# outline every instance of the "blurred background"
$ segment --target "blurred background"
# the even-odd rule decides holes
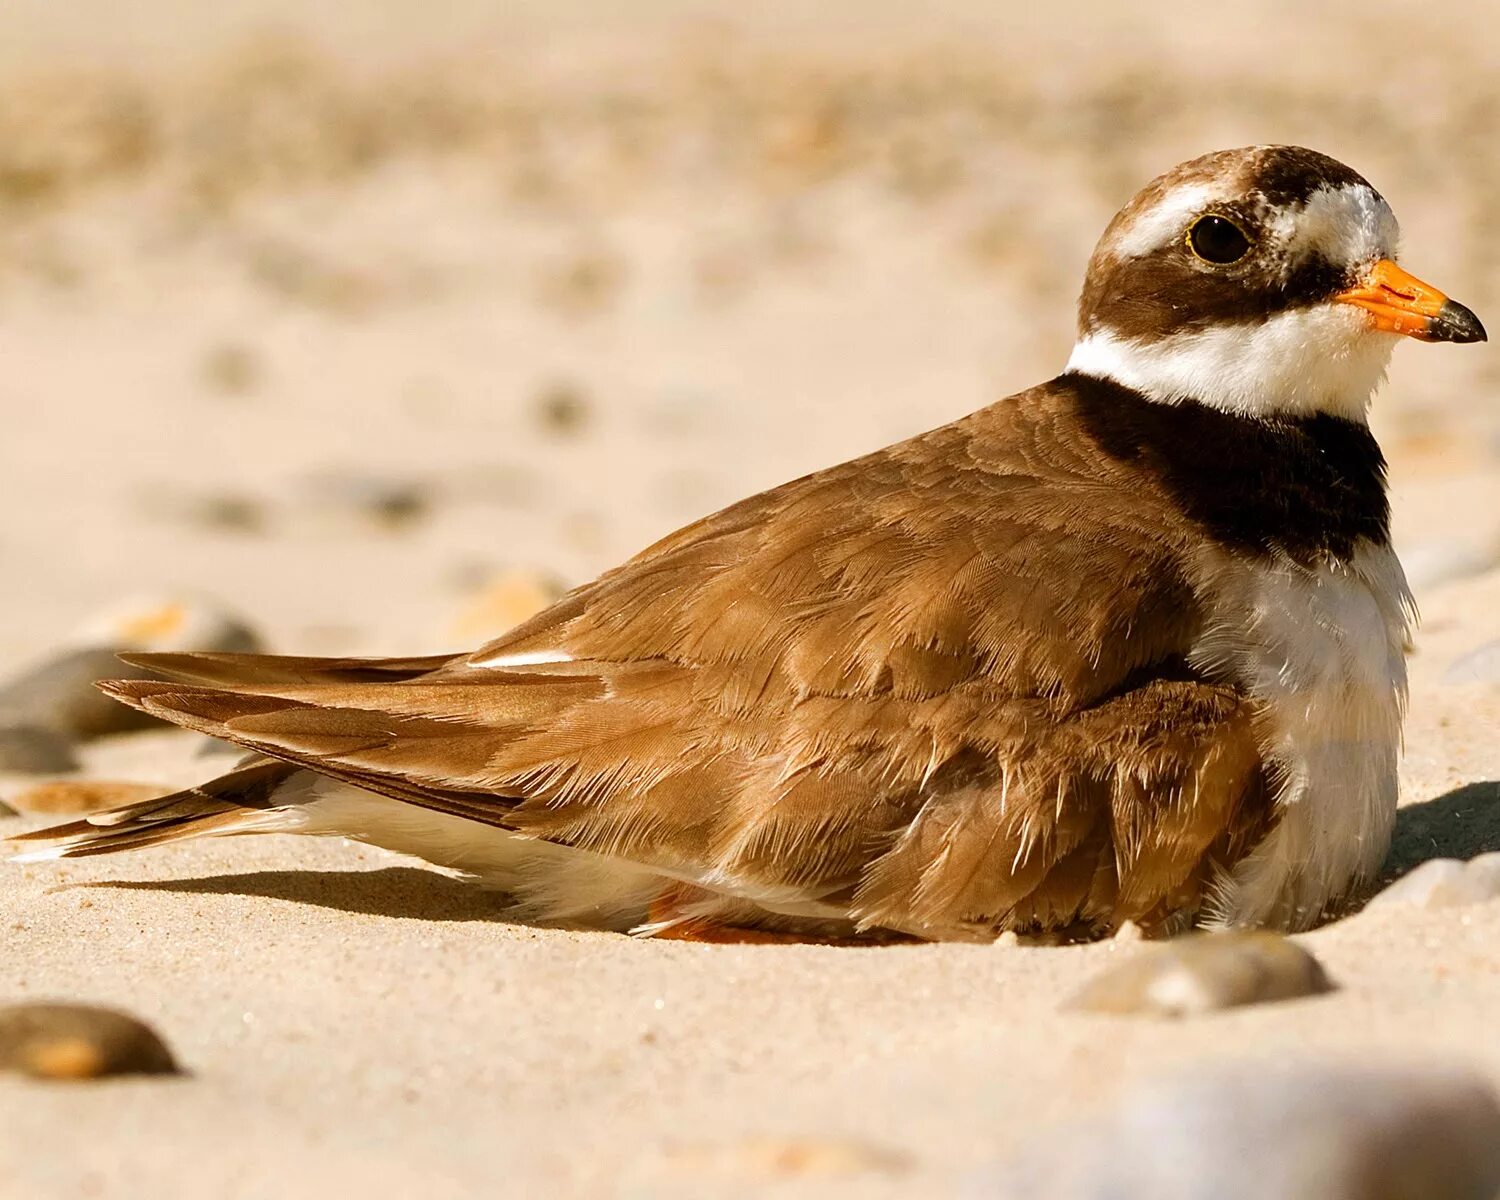
[[[1105,222],[1144,182],[1189,156],[1252,142],[1301,142],[1352,164],[1390,199],[1405,229],[1404,265],[1500,327],[1500,9],[1493,0],[1119,4],[1116,0],[717,0],[2,0],[0,31],[0,834],[199,783],[228,765],[201,736],[132,729],[131,713],[91,690],[122,644],[338,654],[434,652],[472,647],[670,530],[748,493],[924,430],[1054,375],[1067,359],[1082,271]],[[1216,1161],[1252,1193],[1295,1125],[1316,1169],[1353,1137],[1373,1179],[1432,1179],[1464,1165],[1451,1131],[1497,1146],[1486,1089],[1407,1109],[1365,1078],[1261,1083],[1265,1066],[1459,1062],[1500,1081],[1500,907],[1444,897],[1445,883],[1310,936],[1342,996],[1172,1023],[1078,1018],[1058,1006],[1128,942],[1036,952],[955,945],[866,954],[819,947],[698,947],[502,925],[492,895],[338,839],[206,839],[155,854],[10,868],[0,886],[11,998],[107,1001],[157,1026],[195,1078],[84,1089],[0,1081],[0,1171],[15,1196],[763,1196],[933,1196],[1023,1147],[1045,1164]],[[1400,346],[1373,419],[1391,462],[1397,539],[1423,608],[1396,838],[1386,873],[1500,847],[1500,354],[1495,346]],[[1179,1069],[1202,1079],[1164,1108],[1118,1095]],[[1073,1129],[1089,1106],[1119,1102],[1122,1124]]]
[[[250,619],[271,649],[320,653],[434,651],[473,644],[678,525],[759,488],[928,428],[1054,374],[1067,357],[1083,264],[1108,217],[1146,180],[1190,155],[1247,142],[1302,142],[1351,163],[1387,195],[1404,224],[1407,267],[1500,324],[1500,18],[1488,2],[1132,6],[1086,0],[1023,7],[984,0],[771,2],[377,2],[9,0],[0,16],[0,534],[0,659],[9,668],[42,654],[96,614],[143,594],[203,594]],[[1493,348],[1402,346],[1374,419],[1392,463],[1399,541],[1419,593],[1500,561],[1500,362]]]

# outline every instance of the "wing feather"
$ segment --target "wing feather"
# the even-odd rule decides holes
[[[945,937],[980,936],[1002,926],[1103,926],[1128,916],[1152,922],[1190,904],[1220,864],[1251,844],[1270,818],[1251,711],[1233,691],[1186,675],[1182,665],[1200,621],[1189,579],[1194,540],[1169,497],[1132,463],[1100,454],[1069,415],[1066,389],[1042,387],[911,441],[754,497],[674,534],[471,655],[375,660],[162,654],[131,659],[181,682],[110,684],[113,693],[159,716],[394,798],[596,853],[617,855],[733,896],[842,903],[859,922]]]

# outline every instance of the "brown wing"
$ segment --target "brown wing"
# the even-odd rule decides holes
[[[123,683],[117,691],[154,713],[399,798],[587,850],[624,857],[728,893],[775,905],[817,900],[845,905],[862,921],[948,937],[1008,924],[1064,925],[1156,916],[1195,894],[1213,863],[1233,854],[1265,818],[1251,715],[1233,692],[1186,677],[1181,664],[1199,620],[1184,566],[1196,536],[1147,477],[1098,453],[1071,415],[1067,391],[1044,386],[929,434],[750,499],[678,532],[466,659],[383,664],[162,656],[145,661],[190,685]]]

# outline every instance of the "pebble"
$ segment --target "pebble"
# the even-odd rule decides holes
[[[239,534],[254,534],[264,532],[269,522],[265,504],[256,497],[236,492],[214,491],[182,497],[173,507],[173,513],[185,522],[213,530]]]
[[[389,531],[404,530],[429,517],[432,506],[431,490],[420,481],[349,470],[319,472],[303,481],[301,488],[304,497],[311,506],[329,515],[351,517]]]
[[[73,815],[102,811],[168,795],[173,790],[167,787],[129,782],[85,780],[70,780],[46,783],[18,793],[13,798],[14,807],[28,814]]]
[[[1192,1076],[1148,1084],[1129,1093],[1113,1111],[1048,1132],[1012,1162],[977,1176],[964,1194],[976,1200],[1195,1200],[1494,1200],[1500,1193],[1500,1099],[1483,1079],[1457,1070],[1248,1063],[1199,1070]]]
[[[494,637],[514,627],[549,606],[562,596],[566,590],[560,579],[543,572],[516,570],[500,573],[480,587],[453,626],[453,636],[464,639]]]
[[[260,636],[246,622],[207,598],[183,595],[135,597],[99,613],[80,628],[74,640],[77,644],[116,649],[158,652],[202,651],[254,653],[262,649]]]
[[[1445,908],[1481,904],[1500,898],[1500,852],[1490,852],[1465,861],[1449,858],[1431,859],[1394,881],[1370,900],[1366,908],[1405,906],[1425,908]]]
[[[1165,944],[1150,946],[1091,980],[1064,1007],[1069,1011],[1125,1015],[1184,1017],[1233,1007],[1316,995],[1334,988],[1318,961],[1298,944],[1281,935],[1267,932],[1212,932],[1187,935]]]
[[[68,738],[53,730],[32,724],[0,724],[0,772],[41,775],[63,773],[78,769],[79,763]]]
[[[59,1080],[83,1080],[123,1074],[175,1074],[179,1070],[168,1048],[151,1028],[133,1017],[111,1009],[71,1004],[24,1004],[0,1008],[0,1069],[14,1070],[36,1078]]]
[[[627,274],[624,262],[611,251],[602,249],[583,249],[558,261],[546,263],[538,273],[537,298],[541,304],[573,317],[596,315],[612,306],[623,289]]]
[[[1442,683],[1452,685],[1479,683],[1500,683],[1500,638],[1484,644],[1454,660],[1447,668],[1441,678]]]
[[[690,1170],[695,1176],[716,1175],[762,1180],[827,1179],[872,1173],[897,1174],[910,1167],[906,1156],[889,1148],[849,1140],[812,1137],[757,1137],[730,1144],[698,1144],[675,1147],[669,1153],[669,1160],[676,1168]]]
[[[0,686],[0,727],[27,727],[42,730],[64,740],[84,739],[155,726],[158,722],[101,694],[93,685],[101,678],[148,678],[150,673],[119,661],[118,650],[251,652],[261,649],[260,639],[248,625],[205,601],[185,598],[162,598],[131,602],[98,615],[79,631],[72,649],[63,650]],[[77,764],[42,768],[47,771],[70,770]]]
[[[536,412],[539,423],[544,430],[555,434],[570,435],[578,433],[588,422],[591,416],[591,407],[588,395],[579,385],[565,381],[558,381],[542,389],[536,402]]]
[[[250,346],[237,342],[221,342],[208,349],[201,360],[200,372],[204,383],[216,392],[226,395],[241,396],[256,390],[263,381],[264,367],[260,355]]]
[[[144,678],[148,672],[121,662],[112,648],[85,647],[57,654],[0,687],[0,722],[25,722],[66,744],[73,739],[88,739],[105,734],[147,727],[155,723],[152,719],[122,705],[97,691],[93,684],[101,678]]]
[[[1446,582],[1472,578],[1484,573],[1496,565],[1496,554],[1493,549],[1477,547],[1448,539],[1403,547],[1400,556],[1409,587],[1419,592]]]

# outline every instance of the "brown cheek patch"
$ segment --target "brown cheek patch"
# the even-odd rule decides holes
[[[1208,155],[1181,166],[1148,185],[1113,219],[1092,259],[1079,306],[1079,327],[1082,335],[1103,327],[1118,336],[1151,343],[1173,333],[1196,331],[1217,324],[1258,322],[1274,314],[1320,303],[1351,283],[1345,269],[1315,256],[1295,264],[1289,274],[1267,246],[1253,251],[1244,264],[1223,268],[1209,268],[1195,258],[1185,244],[1186,229],[1153,252],[1137,257],[1118,256],[1111,249],[1128,229],[1176,188],[1211,182],[1221,183],[1226,197],[1239,197],[1212,207],[1237,220],[1254,236],[1268,211],[1304,204],[1319,188],[1370,185],[1360,175],[1332,158],[1300,147],[1275,146],[1252,151],[1234,150]]]
[[[1308,258],[1283,279],[1279,270],[1259,259],[1238,268],[1205,269],[1184,245],[1173,244],[1138,258],[1121,259],[1099,254],[1093,262],[1080,301],[1080,329],[1084,334],[1103,327],[1116,336],[1150,344],[1172,334],[1197,331],[1217,325],[1258,322],[1276,314],[1324,302],[1348,285],[1347,273],[1318,257]]]

